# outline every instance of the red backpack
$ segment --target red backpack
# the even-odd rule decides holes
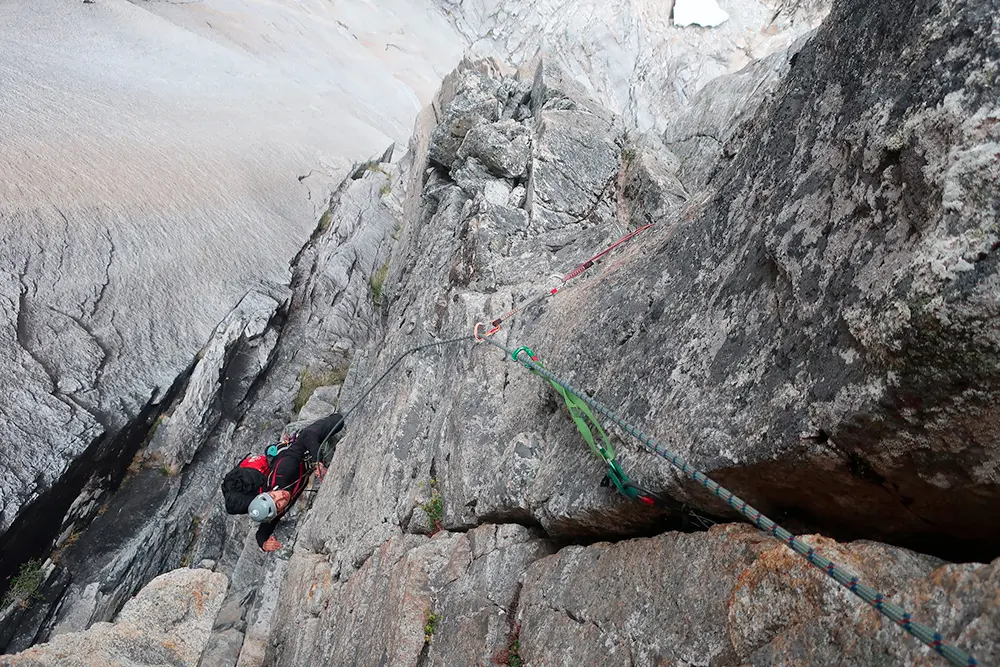
[[[228,472],[224,478],[221,486],[227,513],[232,514],[247,514],[250,503],[263,489],[270,471],[267,459],[264,455],[248,455],[238,465]]]
[[[248,455],[239,463],[239,467],[257,470],[266,476],[270,471],[267,457],[263,455]]]

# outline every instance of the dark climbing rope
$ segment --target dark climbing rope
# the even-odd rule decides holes
[[[625,495],[653,504],[657,496],[631,482],[615,461],[615,456],[604,431],[588,408],[593,408],[638,440],[641,446],[667,460],[689,478],[695,481],[751,521],[757,528],[774,537],[822,571],[953,664],[965,667],[974,667],[979,664],[974,657],[945,641],[938,632],[912,620],[911,615],[902,608],[885,600],[883,594],[860,582],[858,577],[817,552],[814,548],[779,525],[695,468],[647,434],[627,422],[610,409],[544,368],[535,354],[527,346],[512,350],[491,338],[503,322],[533,303],[556,294],[562,288],[556,287],[526,300],[512,310],[489,322],[489,330],[482,322],[475,325],[474,334],[416,346],[402,353],[350,408],[330,430],[321,442],[321,448],[370,394],[407,355],[432,347],[471,340],[490,343],[535,374],[549,381],[565,400],[571,416],[590,447],[610,467],[606,479]],[[586,261],[561,279],[564,284],[581,274],[606,254],[652,225],[647,225],[626,235]],[[601,434],[604,445],[594,442],[592,426]]]
[[[647,434],[630,424],[610,409],[544,368],[529,348],[521,347],[512,350],[488,336],[480,335],[479,324],[474,331],[476,342],[486,342],[501,350],[530,371],[563,388],[612,421],[620,428],[637,439],[644,448],[666,459],[689,478],[695,481],[747,518],[759,529],[779,540],[814,566],[822,571],[953,664],[965,667],[971,667],[979,664],[971,655],[946,642],[938,632],[911,619],[911,614],[897,605],[886,601],[883,594],[860,582],[857,576],[816,552],[812,546],[783,528],[728,490],[718,484]]]
[[[319,449],[322,449],[329,439],[346,421],[347,417],[351,415],[365,400],[371,393],[391,372],[403,359],[413,353],[432,347],[474,340],[474,335],[466,335],[460,337],[439,341],[424,344],[413,347],[399,355],[386,370],[341,417],[333,426],[320,443]]]

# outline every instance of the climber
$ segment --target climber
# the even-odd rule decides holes
[[[267,448],[267,456],[248,456],[226,475],[222,487],[228,514],[249,514],[251,520],[259,524],[256,535],[257,543],[264,552],[271,552],[280,549],[282,545],[273,535],[278,520],[297,499],[306,485],[310,474],[315,470],[320,479],[326,472],[319,458],[319,448],[328,434],[334,447],[344,426],[343,417],[337,412],[307,425],[301,431],[283,434],[282,442]]]

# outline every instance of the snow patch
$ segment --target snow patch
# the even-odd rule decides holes
[[[715,0],[675,0],[673,11],[673,22],[675,26],[683,27],[695,24],[705,27],[715,27],[729,19],[729,14],[721,8]]]

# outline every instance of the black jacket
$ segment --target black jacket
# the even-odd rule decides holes
[[[294,442],[287,448],[279,453],[271,462],[271,468],[262,491],[287,490],[292,494],[285,510],[271,521],[261,523],[256,534],[256,542],[262,548],[264,543],[273,533],[279,520],[290,508],[301,494],[306,485],[314,462],[318,461],[318,452],[322,440],[343,417],[338,413],[333,413],[327,417],[310,424],[298,433]],[[334,442],[345,424],[341,423],[331,438]]]

